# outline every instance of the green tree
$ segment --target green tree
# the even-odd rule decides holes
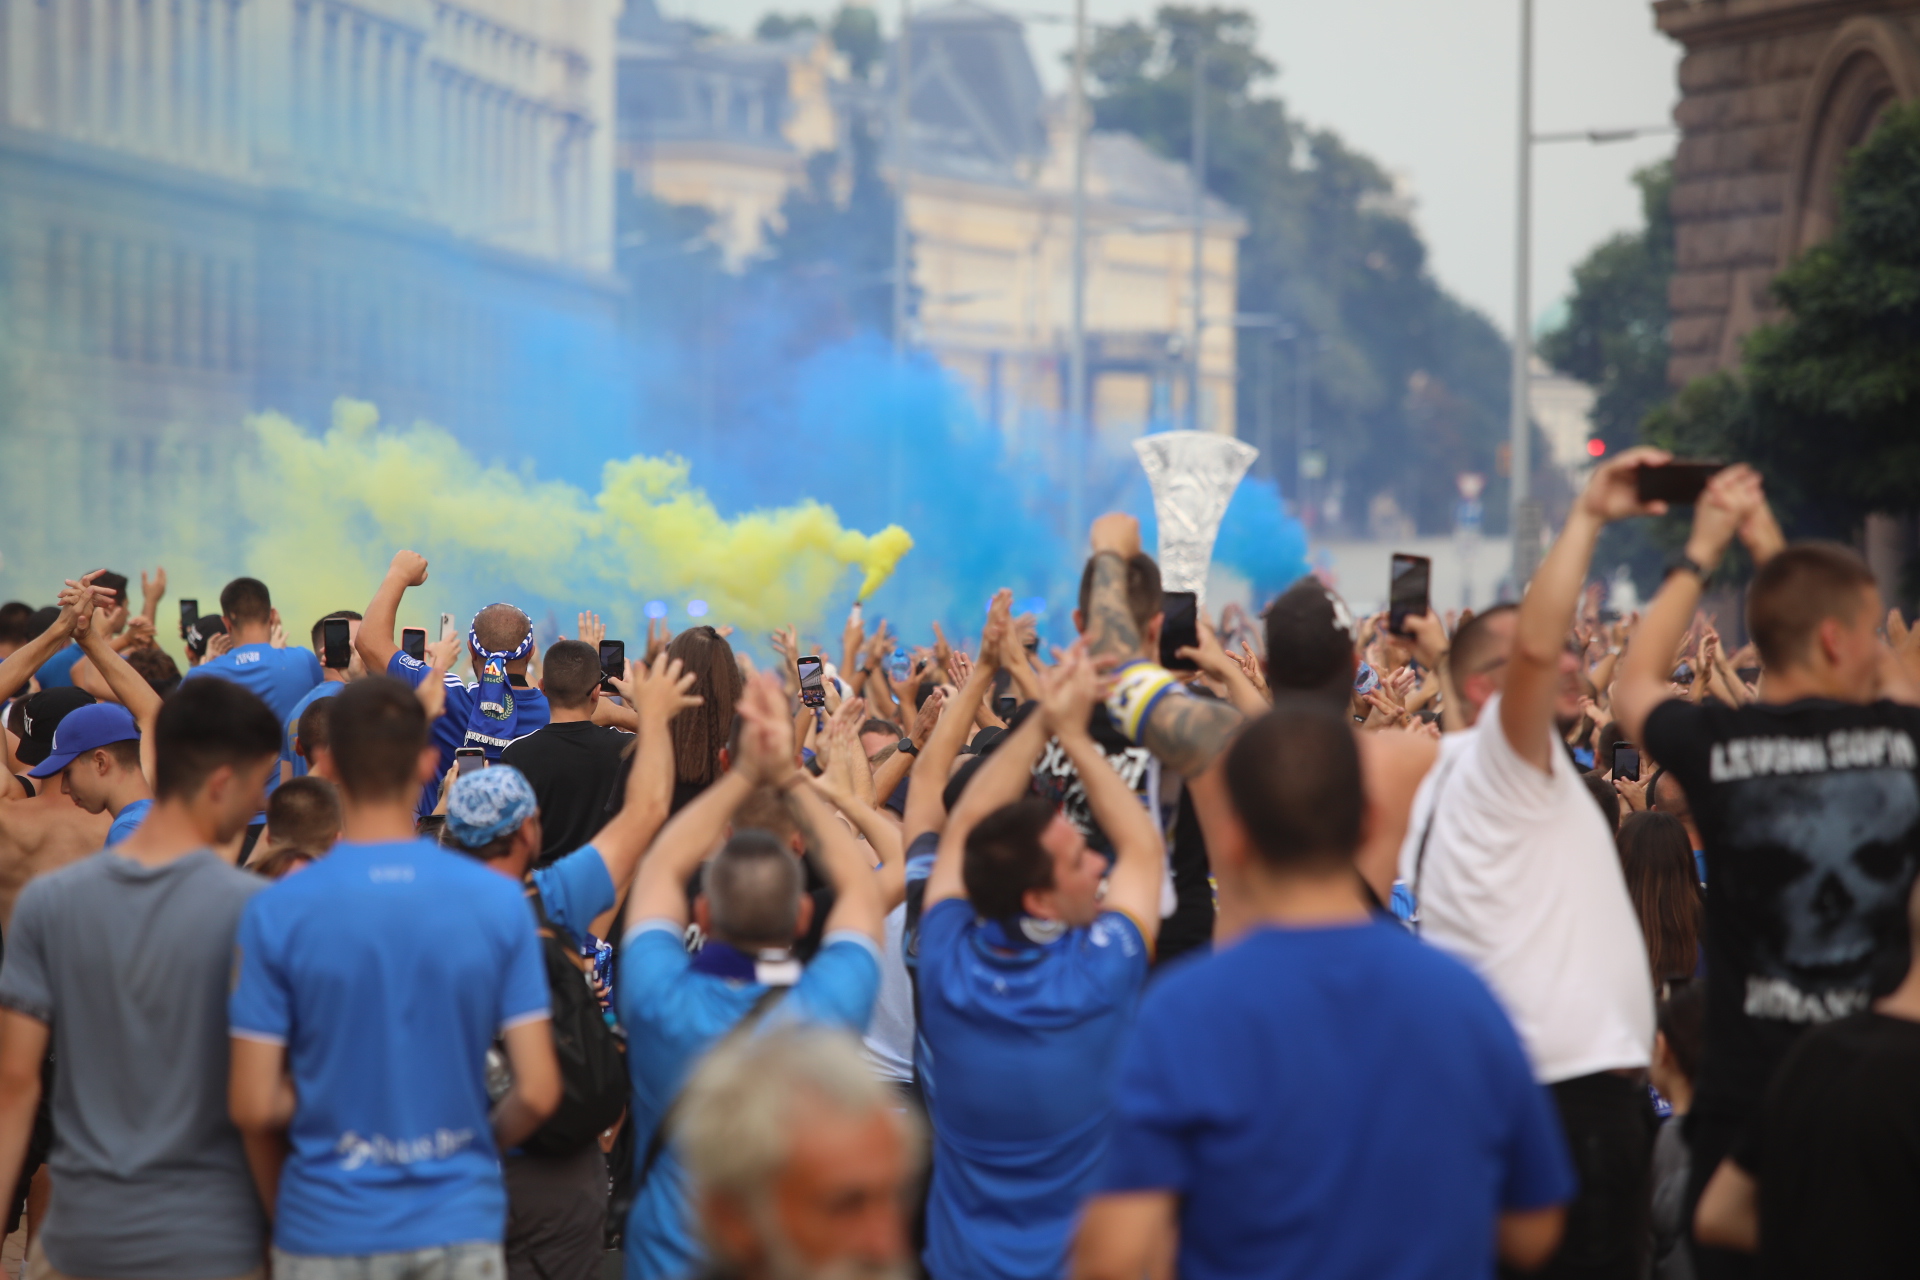
[[[1488,321],[1443,291],[1428,270],[1427,252],[1389,175],[1330,131],[1310,128],[1290,115],[1282,99],[1262,89],[1278,69],[1255,48],[1256,20],[1244,10],[1165,5],[1146,23],[1131,21],[1098,33],[1088,58],[1098,127],[1131,132],[1164,155],[1184,161],[1190,152],[1195,67],[1205,66],[1208,143],[1206,188],[1245,213],[1250,223],[1239,257],[1239,310],[1273,314],[1300,335],[1277,355],[1287,376],[1274,380],[1281,439],[1292,440],[1290,379],[1308,366],[1314,444],[1327,451],[1352,513],[1363,513],[1373,495],[1387,491],[1429,533],[1451,528],[1459,471],[1494,475],[1508,404],[1506,344]],[[1270,336],[1251,329],[1241,336],[1241,434],[1251,436],[1264,386],[1258,349]],[[1496,479],[1485,496],[1487,510],[1504,522],[1506,482]]]
[[[755,39],[766,41],[780,41],[795,35],[813,33],[819,31],[819,23],[813,16],[805,14],[785,15],[775,12],[769,12],[760,19],[754,30]]]
[[[1638,441],[1647,415],[1668,398],[1669,320],[1668,288],[1674,265],[1674,235],[1669,203],[1672,182],[1670,161],[1662,161],[1633,175],[1642,195],[1643,228],[1618,234],[1599,246],[1574,270],[1574,287],[1564,324],[1543,336],[1538,348],[1543,359],[1562,372],[1596,387],[1597,397],[1592,417],[1593,435],[1614,452]]]
[[[856,80],[866,81],[885,48],[877,16],[872,9],[864,6],[842,5],[829,25],[829,34],[837,50],[847,57],[851,73]]]

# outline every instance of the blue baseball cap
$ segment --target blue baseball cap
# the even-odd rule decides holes
[[[52,751],[44,761],[29,772],[29,778],[42,779],[61,773],[77,756],[119,742],[140,739],[140,731],[132,714],[125,707],[111,703],[96,703],[75,709],[61,719],[54,735]]]

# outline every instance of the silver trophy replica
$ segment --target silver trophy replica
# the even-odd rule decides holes
[[[1234,492],[1260,451],[1231,436],[1207,432],[1175,431],[1141,437],[1132,442],[1151,484],[1159,533],[1158,561],[1164,586],[1169,590],[1192,591],[1204,601],[1205,583],[1218,530]]]

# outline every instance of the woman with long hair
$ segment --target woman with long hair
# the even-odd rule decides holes
[[[736,656],[726,638],[712,627],[703,625],[681,632],[672,639],[667,650],[668,658],[680,660],[684,670],[696,678],[689,692],[704,699],[700,705],[677,714],[670,724],[675,756],[675,782],[671,809],[676,812],[712,784],[723,772],[719,756],[728,743],[743,682]]]
[[[1682,823],[1671,815],[1653,810],[1631,813],[1619,827],[1617,842],[1624,876],[1642,928],[1656,987],[1693,976],[1698,968],[1703,906],[1690,840]]]

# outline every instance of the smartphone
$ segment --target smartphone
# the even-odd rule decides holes
[[[1404,624],[1407,617],[1424,615],[1430,608],[1431,559],[1427,557],[1402,553],[1393,553],[1390,564],[1389,630],[1395,635],[1404,635]]]
[[[626,675],[626,658],[624,641],[614,640],[602,640],[599,645],[599,658],[602,675],[600,686],[602,692],[612,694],[617,692],[610,681],[615,678],[624,679]]]
[[[185,637],[188,631],[197,622],[199,615],[197,599],[184,598],[179,601],[181,636]]]
[[[404,628],[402,634],[401,650],[416,661],[425,661],[426,631],[420,628]]]
[[[1641,759],[1639,750],[1632,744],[1621,742],[1615,744],[1612,749],[1612,775],[1615,780],[1639,781],[1640,775]]]
[[[322,624],[323,644],[322,664],[326,668],[334,670],[346,670],[350,664],[351,651],[349,619],[325,619]]]
[[[487,767],[484,747],[460,747],[455,750],[455,762],[459,776],[463,776],[472,770]]]
[[[817,708],[825,706],[823,674],[824,670],[822,659],[817,654],[797,658],[801,700],[803,705]]]
[[[1706,460],[1676,460],[1663,465],[1642,465],[1636,469],[1637,496],[1641,502],[1662,501],[1674,506],[1695,504],[1711,477],[1726,466],[1725,462]]]
[[[439,630],[436,638],[444,638],[456,626],[453,613],[442,612],[439,616]]]
[[[1020,706],[1020,698],[1013,696],[1004,696],[994,699],[994,712],[1004,722],[1010,722],[1014,714]]]
[[[1178,649],[1185,647],[1197,647],[1199,640],[1197,630],[1197,594],[1189,591],[1164,591],[1163,596],[1163,620],[1160,643],[1160,663],[1169,670],[1193,671],[1199,669],[1193,660],[1178,657]]]

